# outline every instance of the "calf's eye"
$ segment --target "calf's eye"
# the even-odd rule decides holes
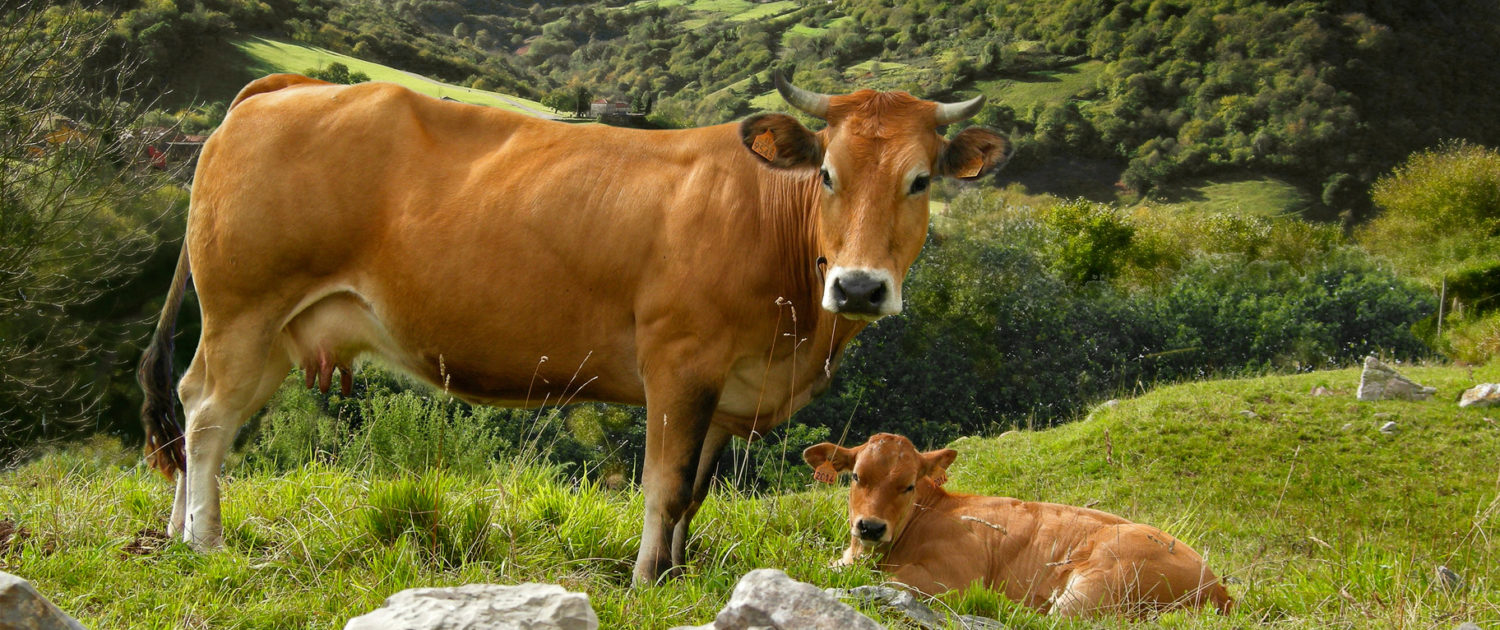
[[[915,485],[911,484],[906,487],[905,492],[910,492],[914,490]]]
[[[833,185],[831,174],[827,169],[822,169],[821,172],[822,183],[826,188],[832,189]]]
[[[931,179],[927,176],[919,176],[913,180],[909,194],[916,195],[921,193],[927,190]]]
[[[852,479],[854,483],[858,483],[859,481],[859,476],[856,474],[852,474]]]

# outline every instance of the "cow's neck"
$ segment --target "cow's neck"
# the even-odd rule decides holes
[[[780,266],[780,274],[786,281],[784,295],[774,296],[782,300],[784,314],[779,329],[799,339],[797,357],[808,363],[806,375],[826,382],[836,365],[841,350],[854,335],[865,327],[865,322],[846,319],[821,308],[825,265],[819,265],[819,259],[827,255],[820,246],[821,189],[817,170],[782,171],[762,169],[762,212],[771,215],[764,218],[774,227],[775,256]],[[794,311],[796,320],[790,320]]]
[[[882,560],[898,550],[911,533],[920,530],[923,522],[938,518],[944,518],[945,514],[941,507],[951,496],[940,486],[932,482],[929,478],[923,477],[917,481],[916,497],[912,508],[912,512],[901,531],[886,549]]]

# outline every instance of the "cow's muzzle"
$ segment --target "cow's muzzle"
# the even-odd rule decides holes
[[[852,319],[875,320],[885,316],[899,313],[901,309],[900,287],[889,272],[877,269],[853,269],[835,266],[826,277],[822,305],[824,309]]]
[[[856,535],[863,541],[871,543],[883,542],[889,527],[883,520],[875,519],[861,518],[856,521],[854,527]]]

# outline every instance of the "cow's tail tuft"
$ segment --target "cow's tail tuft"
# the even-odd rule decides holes
[[[1231,614],[1236,602],[1230,595],[1227,589],[1220,580],[1215,582],[1210,591],[1210,597],[1221,615],[1227,616]]]
[[[146,437],[145,456],[149,465],[171,479],[185,469],[184,436],[176,415],[177,401],[172,362],[175,325],[191,276],[188,251],[184,241],[169,292],[152,339],[143,355],[137,371],[137,379],[143,391],[142,421]]]
[[[257,95],[276,91],[286,88],[299,85],[329,85],[330,83],[297,74],[282,73],[280,74],[272,74],[253,81],[245,86],[232,101],[228,109],[232,110],[246,100]]]

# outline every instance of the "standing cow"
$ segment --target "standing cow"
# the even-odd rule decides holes
[[[218,472],[237,428],[267,401],[294,364],[326,391],[337,369],[347,390],[352,360],[370,353],[470,401],[529,406],[569,397],[647,406],[648,424],[643,481],[646,508],[634,579],[649,583],[683,560],[689,522],[706,494],[713,465],[730,436],[766,432],[826,387],[842,348],[868,322],[901,311],[901,282],[925,241],[931,177],[975,178],[1005,161],[1008,142],[991,131],[970,127],[946,142],[935,128],[973,116],[983,97],[952,105],[923,101],[901,92],[826,96],[775,80],[786,101],[829,124],[815,133],[785,114],[758,114],[737,123],[688,130],[650,131],[564,124],[482,107],[439,101],[391,84],[334,85],[294,75],[272,75],[244,87],[200,157],[181,257],[155,336],[140,365],[148,461],[177,483],[169,530],[200,549],[222,545]],[[177,390],[186,416],[185,436],[174,418],[170,356],[174,324],[190,276],[202,309],[199,347]],[[562,391],[569,382],[588,384],[581,392]]]

